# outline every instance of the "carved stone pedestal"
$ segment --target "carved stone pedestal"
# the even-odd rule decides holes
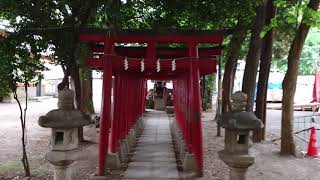
[[[249,155],[250,154],[244,155],[232,155],[227,152],[223,150],[218,152],[219,157],[229,166],[230,170],[230,180],[245,180],[245,176],[248,168],[253,164],[254,164],[254,157]]]
[[[73,180],[72,176],[72,172],[71,167],[67,166],[54,166],[54,180]]]

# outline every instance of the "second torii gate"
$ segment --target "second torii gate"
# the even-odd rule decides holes
[[[97,176],[103,176],[108,152],[116,152],[119,147],[119,142],[126,137],[131,126],[142,116],[145,106],[145,98],[147,89],[146,82],[147,79],[167,80],[173,80],[174,109],[176,116],[176,120],[183,134],[188,153],[194,154],[198,176],[203,176],[203,159],[202,138],[201,115],[200,76],[210,74],[216,72],[216,62],[222,52],[222,44],[224,36],[230,32],[218,31],[171,31],[161,32],[149,30],[143,31],[121,31],[115,34],[106,33],[107,30],[87,29],[82,31],[80,38],[81,42],[88,42],[91,46],[92,56],[87,59],[86,63],[90,68],[103,71],[103,90],[100,129],[100,139],[98,153],[98,165]],[[114,95],[114,112],[111,111],[111,104],[112,88]],[[160,47],[161,44],[175,46],[175,48],[165,47]],[[206,48],[198,48],[200,43],[205,43]],[[110,124],[112,124],[111,131],[111,138],[109,135]],[[112,80],[114,75],[114,87],[112,87]],[[109,147],[109,137],[112,141]],[[132,47],[138,43],[139,46]]]

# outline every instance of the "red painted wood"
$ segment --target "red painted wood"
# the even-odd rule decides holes
[[[188,152],[191,154],[192,152],[192,146],[193,148],[192,139],[193,134],[192,123],[192,116],[191,112],[192,100],[192,91],[193,89],[189,87],[192,86],[192,78],[190,78],[190,73],[188,73],[187,76],[186,83],[184,87],[185,87],[186,91],[185,91],[187,99],[187,108],[186,119],[186,123],[187,139],[186,137],[187,141]],[[188,63],[191,64],[191,62]]]
[[[103,86],[103,98],[101,119],[100,140],[98,152],[98,175],[104,175],[104,170],[107,158],[110,117],[110,103],[112,80],[112,73],[116,74],[115,97],[115,101],[114,120],[112,124],[111,147],[111,151],[115,152],[120,140],[124,139],[132,126],[143,113],[145,105],[145,99],[147,92],[146,78],[159,80],[161,79],[165,80],[169,79],[173,80],[174,106],[177,124],[182,131],[183,136],[189,152],[195,155],[197,171],[199,176],[203,176],[203,160],[202,143],[201,120],[201,102],[199,81],[201,75],[205,75],[216,72],[216,62],[215,55],[221,55],[221,50],[213,49],[197,49],[198,43],[204,43],[221,44],[223,40],[223,35],[212,34],[188,35],[123,35],[108,35],[81,34],[80,39],[81,41],[94,43],[101,42],[105,44],[104,48],[91,48],[94,54],[100,53],[100,58],[96,59],[91,58],[87,59],[87,64],[90,68],[104,71]],[[156,49],[156,43],[176,43],[187,43],[188,49]],[[147,48],[134,48],[114,47],[114,43],[120,43],[148,43]],[[124,70],[124,56],[128,56],[129,66],[128,70]],[[145,58],[145,70],[141,73],[140,68],[141,58]],[[157,58],[161,58],[161,70],[157,73],[156,66]],[[176,70],[172,71],[171,63],[173,58],[176,58]],[[179,59],[179,57],[188,57]]]
[[[134,84],[133,86],[132,81],[129,77],[128,79],[128,84],[126,96],[127,101],[126,106],[131,108],[126,108],[127,114],[126,112],[127,117],[126,130],[126,137],[128,133],[128,132],[130,128],[133,117],[133,110],[134,112],[132,100],[133,93],[135,89]]]
[[[112,69],[111,62],[109,61],[105,61],[104,71],[103,78],[103,84],[102,105],[101,109],[102,109],[100,124],[100,137],[98,151],[98,169],[97,173],[100,177],[104,175],[106,160],[107,160],[108,148],[109,130],[111,118],[110,114],[111,112],[111,99],[112,77]]]
[[[125,128],[126,112],[125,114],[126,110],[126,104],[125,100],[126,96],[126,89],[127,85],[125,76],[122,75],[121,78],[122,87],[121,88],[121,94],[122,98],[121,105],[121,109],[120,113],[121,121],[120,119],[121,125],[121,138],[120,142],[121,141],[125,138]]]
[[[147,92],[147,81],[146,79],[142,79],[142,92],[143,90],[142,103],[141,110],[140,110],[141,112],[141,116],[139,117],[142,117],[145,109],[146,98]]]
[[[198,48],[198,44],[195,42],[188,42],[188,53],[189,57],[194,57],[198,58],[199,57]]]
[[[117,131],[116,144],[117,150],[119,149],[121,140],[121,126],[122,128],[121,124],[122,120],[121,118],[122,102],[124,97],[122,95],[122,86],[123,88],[122,77],[120,73],[118,74],[119,78],[119,84],[117,89],[119,97],[117,98],[119,98],[118,105],[118,111],[117,109],[118,117],[118,127]]]
[[[193,64],[192,71],[193,84],[190,88],[194,89],[193,90],[192,99],[192,118],[193,138],[192,142],[193,146],[193,153],[194,153],[197,166],[197,171],[199,176],[203,176],[203,154],[202,135],[201,114],[201,104],[200,87],[200,83],[199,85],[200,80],[200,76],[197,64]]]
[[[151,59],[153,57],[154,59],[158,58],[163,59],[168,59],[179,58],[188,57],[188,49],[186,48],[182,49],[178,48],[157,48],[155,54],[153,55],[148,55],[147,53],[147,49],[150,46],[146,47],[122,47],[116,46],[114,51],[116,55],[125,57],[126,56],[132,58],[147,58],[147,57]],[[211,56],[221,55],[221,49],[210,48],[207,48],[203,49],[199,49],[199,57],[213,57]],[[103,47],[92,47],[91,50],[94,53],[103,55]]]
[[[126,77],[126,81],[125,96],[126,97],[124,103],[125,101],[125,105],[124,107],[125,111],[124,111],[126,115],[125,116],[125,122],[124,137],[125,138],[127,134],[128,130],[128,121],[129,121],[132,108],[127,108],[132,106],[128,105],[130,104],[130,98],[129,100],[130,94],[130,88],[131,90],[129,79],[130,78]]]
[[[144,92],[142,100],[143,103],[141,109],[141,117],[143,115],[145,108],[146,101],[147,91],[147,80],[145,79],[143,79],[143,94]]]
[[[119,130],[120,126],[119,128],[120,112],[120,104],[121,96],[120,94],[121,82],[119,73],[115,75],[115,79],[114,94],[114,108],[113,119],[111,135],[111,152],[114,153],[116,152],[118,146]]]
[[[189,71],[189,62],[193,59],[187,58],[183,60],[176,60],[176,70],[172,72],[172,60],[160,60],[161,68],[160,72],[157,72],[156,67],[156,62],[150,62],[149,60],[145,60],[144,65],[145,63],[145,68],[144,72],[141,72],[141,67],[140,60],[138,60],[128,59],[129,68],[126,71],[124,68],[124,59],[117,57],[108,57],[110,58],[105,58],[99,59],[95,58],[87,59],[86,64],[91,68],[97,70],[102,70],[103,66],[104,59],[111,59],[114,72],[114,73],[121,72],[129,72],[134,74],[138,74],[146,76],[153,75],[157,76],[168,75],[168,76],[175,75],[181,73],[185,73]],[[202,58],[197,61],[199,69],[201,75],[205,75],[215,73],[216,71],[216,59]]]
[[[134,124],[141,115],[142,97],[143,93],[142,88],[142,80],[140,79],[138,79],[138,83],[137,94],[137,99],[136,103],[137,101],[136,110],[136,116],[134,122]]]
[[[156,61],[156,42],[154,41],[149,41],[147,48],[146,56],[143,58],[146,58],[146,60],[151,61],[149,60]],[[130,55],[129,57],[131,57]]]
[[[103,73],[104,71],[103,78],[103,88],[102,101],[100,126],[100,137],[98,151],[98,165],[97,174],[100,176],[104,176],[105,166],[107,159],[109,144],[109,131],[111,120],[111,102],[112,80],[112,74],[113,76],[112,67],[112,61],[110,60],[106,60],[105,62],[104,60]],[[111,54],[113,49],[113,44],[110,43],[106,41],[105,44],[106,44],[104,52],[108,54]]]
[[[189,153],[192,153],[192,149],[196,146],[193,141],[194,134],[195,128],[194,130],[193,112],[194,104],[193,90],[194,80],[192,77],[192,68],[193,62],[190,61],[188,65],[189,72],[188,75],[188,91],[189,89],[188,96],[188,100],[189,100],[188,104],[189,108],[188,107],[189,112],[188,115],[188,123],[189,141],[188,147]],[[193,42],[189,42],[188,45],[188,55],[191,57],[198,57],[198,47],[197,43]],[[199,61],[196,58],[194,61],[195,63]]]

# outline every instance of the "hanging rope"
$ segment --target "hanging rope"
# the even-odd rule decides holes
[[[159,57],[156,64],[157,72],[160,72],[161,68],[160,59]]]
[[[144,62],[144,58],[142,58],[141,63],[141,71],[142,73],[145,69]]]
[[[104,56],[114,57],[116,58],[123,59],[127,59],[128,61],[133,60],[141,60],[141,58],[137,58],[124,56],[121,56],[113,54],[104,54]],[[190,60],[199,59],[199,57],[180,57],[178,58],[173,58],[161,59],[161,61],[172,61],[173,59],[177,61],[180,60],[185,60],[189,59]],[[160,60],[160,58],[157,59]],[[147,60],[149,60],[148,58]],[[145,58],[144,59],[145,61]]]
[[[129,66],[127,57],[125,57],[124,62],[124,69],[127,70],[128,70]]]
[[[176,63],[174,58],[172,61],[172,71],[175,71],[176,69]]]

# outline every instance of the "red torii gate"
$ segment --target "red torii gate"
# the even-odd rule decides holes
[[[87,42],[91,45],[92,56],[87,59],[86,63],[90,68],[103,71],[103,86],[100,131],[100,139],[98,153],[98,166],[97,175],[103,177],[108,151],[115,153],[119,147],[119,142],[126,137],[132,125],[142,116],[145,106],[145,99],[147,88],[146,83],[146,79],[173,80],[174,109],[176,116],[176,120],[183,134],[188,153],[194,154],[196,164],[196,168],[199,176],[203,176],[203,158],[201,117],[200,76],[210,74],[216,72],[216,61],[222,53],[222,44],[224,36],[231,32],[223,31],[178,31],[156,32],[151,30],[141,31],[124,30],[112,35],[105,30],[87,29],[81,31],[80,41]],[[187,48],[157,48],[157,44],[164,44],[182,43]],[[112,76],[114,76],[114,111],[111,113]],[[198,48],[199,43],[213,44],[216,46],[207,48]],[[112,120],[111,139],[111,147],[109,147],[109,127]],[[135,43],[141,43],[145,46],[137,47],[131,47],[127,46]]]

